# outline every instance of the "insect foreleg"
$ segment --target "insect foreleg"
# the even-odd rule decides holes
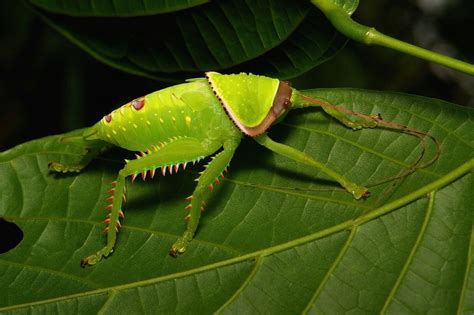
[[[291,147],[274,141],[265,133],[254,138],[258,143],[268,148],[274,152],[299,162],[310,166],[319,169],[342,185],[347,191],[353,195],[355,199],[359,199],[362,197],[367,197],[369,193],[367,188],[356,184],[350,181],[343,176],[331,169],[326,166],[322,163],[316,160],[304,153],[298,150]]]
[[[203,209],[204,196],[208,189],[213,190],[213,183],[221,177],[223,177],[223,173],[233,157],[234,153],[240,142],[240,138],[228,139],[224,144],[224,150],[213,157],[211,162],[207,165],[205,170],[201,174],[197,181],[198,181],[197,185],[191,197],[190,196],[191,202],[186,208],[190,211],[187,218],[188,222],[186,230],[182,236],[173,244],[169,254],[174,257],[176,257],[177,253],[182,253],[185,251],[188,244],[193,238],[199,223],[201,212]]]
[[[173,139],[159,147],[154,147],[146,153],[134,160],[127,161],[126,166],[120,171],[111,191],[113,192],[113,197],[108,199],[113,203],[106,208],[111,211],[104,222],[108,225],[105,230],[107,234],[107,245],[94,254],[85,258],[81,262],[81,266],[91,265],[95,264],[112,253],[116,240],[118,231],[121,225],[119,219],[123,214],[121,208],[124,197],[125,178],[131,176],[133,180],[139,173],[144,180],[148,171],[153,178],[156,168],[161,168],[161,173],[165,174],[167,169],[170,173],[174,170],[176,172],[181,164],[198,160],[215,152],[221,147],[221,143],[214,141],[204,141],[192,138],[179,138]]]
[[[299,104],[304,107],[314,106],[318,106],[322,108],[326,113],[339,121],[346,126],[355,130],[366,128],[374,128],[378,126],[378,116],[370,116],[357,113],[342,107],[336,106],[322,99],[315,99],[301,94]]]

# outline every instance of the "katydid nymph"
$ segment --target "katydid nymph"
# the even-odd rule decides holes
[[[195,235],[206,198],[213,189],[213,184],[223,176],[243,136],[250,136],[258,143],[276,153],[321,171],[337,182],[356,199],[366,198],[369,194],[367,187],[359,185],[295,148],[273,141],[266,133],[268,128],[282,120],[290,110],[317,106],[349,128],[356,129],[381,126],[403,129],[383,120],[380,115],[369,116],[360,114],[335,106],[324,100],[311,98],[292,88],[289,82],[257,75],[243,73],[226,75],[207,71],[205,78],[191,79],[185,83],[172,86],[133,100],[113,111],[91,127],[86,129],[81,136],[65,138],[64,142],[72,142],[85,148],[79,164],[69,165],[53,162],[49,164],[49,169],[58,172],[79,172],[98,154],[115,145],[128,150],[141,152],[132,160],[125,160],[125,165],[119,172],[109,191],[105,232],[107,236],[106,247],[80,261],[82,266],[93,265],[113,252],[123,216],[122,205],[125,199],[126,178],[131,177],[132,182],[139,174],[144,181],[147,176],[153,178],[157,169],[162,175],[176,173],[180,168],[185,169],[188,163],[212,156],[210,161],[198,178],[194,192],[186,199],[190,202],[185,208],[189,210],[187,226],[182,236],[176,240],[169,252],[173,257],[184,252]]]

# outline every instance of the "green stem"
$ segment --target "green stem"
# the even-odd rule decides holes
[[[350,16],[351,12],[347,12],[340,6],[333,3],[333,0],[311,0],[311,2],[323,12],[337,30],[351,39],[370,45],[377,45],[386,47],[406,53],[423,59],[437,63],[474,76],[474,65],[469,63],[458,60],[408,43],[396,39],[386,35],[378,31],[374,28],[363,25],[356,22]]]

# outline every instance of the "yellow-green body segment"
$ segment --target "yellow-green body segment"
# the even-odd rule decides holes
[[[215,142],[221,142],[230,138],[241,138],[241,133],[230,120],[205,79],[200,79],[154,92],[143,97],[132,101],[116,109],[102,119],[88,131],[92,138],[97,138],[111,143],[117,146],[133,151],[145,151],[161,143],[166,143],[176,137],[180,138],[187,137],[202,141],[211,146]],[[138,110],[133,106],[134,102],[143,102],[143,106]]]
[[[376,126],[375,120],[369,116],[356,122],[335,107],[323,101],[316,102],[291,88],[289,83],[266,77],[243,73],[236,75],[224,75],[214,72],[207,72],[205,78],[188,80],[188,82],[157,91],[134,100],[118,108],[102,118],[98,123],[86,129],[82,136],[64,139],[64,141],[77,143],[86,149],[81,162],[75,165],[66,165],[54,162],[50,163],[49,167],[52,171],[63,172],[80,171],[98,154],[114,145],[128,150],[140,152],[135,160],[127,160],[109,191],[110,195],[106,209],[109,211],[104,221],[106,225],[107,243],[104,248],[80,261],[82,266],[94,264],[113,252],[117,234],[121,226],[121,221],[124,217],[122,206],[126,198],[125,179],[130,176],[133,182],[138,175],[144,180],[148,177],[153,178],[157,171],[163,175],[185,169],[188,162],[194,162],[212,155],[211,159],[197,180],[197,185],[192,195],[186,198],[190,203],[185,208],[189,210],[187,227],[182,236],[175,242],[170,251],[171,257],[184,252],[188,244],[194,237],[206,197],[213,189],[213,184],[221,178],[232,158],[243,136],[250,135],[260,144],[275,152],[297,161],[319,169],[338,182],[357,199],[367,195],[367,188],[357,185],[303,153],[286,145],[274,142],[264,133],[272,124],[278,122],[292,108],[299,108],[311,106],[321,106],[326,112],[353,129]]]

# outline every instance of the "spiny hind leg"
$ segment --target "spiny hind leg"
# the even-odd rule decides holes
[[[213,191],[213,184],[219,177],[223,177],[223,173],[229,164],[240,141],[240,139],[230,139],[225,142],[223,151],[215,155],[197,180],[197,185],[192,195],[187,199],[192,202],[185,208],[189,209],[189,214],[186,218],[188,221],[186,230],[180,238],[173,244],[169,254],[174,257],[176,257],[178,253],[182,253],[185,251],[188,244],[193,238],[199,223],[200,218],[204,205],[204,198],[206,193],[209,189]]]
[[[189,138],[174,139],[160,147],[154,147],[140,156],[137,155],[137,159],[128,161],[124,168],[120,170],[116,180],[109,191],[113,195],[107,200],[112,203],[106,207],[110,212],[104,222],[108,226],[104,229],[107,235],[107,243],[102,249],[87,257],[81,261],[81,266],[93,265],[100,261],[103,257],[107,257],[113,252],[118,232],[121,226],[120,219],[124,217],[122,210],[122,204],[125,199],[125,181],[126,177],[131,176],[133,181],[139,173],[144,180],[149,173],[150,177],[154,177],[156,168],[161,168],[161,172],[164,176],[167,170],[171,173],[178,170],[179,165],[183,163],[183,169],[186,165],[186,163],[198,160],[215,152],[221,147],[221,144],[216,142],[207,142]]]
[[[84,168],[98,155],[104,152],[113,146],[109,143],[101,140],[85,140],[81,137],[76,137],[72,138],[64,138],[64,143],[72,143],[83,148],[83,151],[79,159],[76,163],[71,164],[67,164],[56,162],[49,162],[48,167],[51,171],[64,173],[69,172],[80,172]]]

